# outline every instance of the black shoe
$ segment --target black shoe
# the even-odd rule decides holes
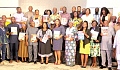
[[[28,61],[28,63],[31,63],[33,61]]]
[[[34,64],[37,64],[36,60],[35,62],[34,60]]]
[[[110,67],[108,67],[108,70],[112,70],[112,68]]]
[[[106,66],[101,66],[100,69],[106,68]]]

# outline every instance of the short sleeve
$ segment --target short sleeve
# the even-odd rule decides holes
[[[29,28],[27,28],[26,33],[27,36],[29,33]]]
[[[61,28],[61,35],[63,35],[64,37],[65,33],[65,29],[62,25]]]

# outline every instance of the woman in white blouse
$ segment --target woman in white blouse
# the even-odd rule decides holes
[[[86,8],[86,14],[81,17],[83,21],[87,21],[88,23],[88,29],[90,29],[92,21],[93,19],[94,21],[94,18],[92,14],[91,16],[91,12],[89,8]]]

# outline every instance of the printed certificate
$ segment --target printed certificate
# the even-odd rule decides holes
[[[13,35],[17,35],[17,27],[11,27],[12,36]]]
[[[101,33],[106,36],[107,34],[108,36],[108,27],[101,27]]]
[[[48,15],[43,15],[43,22],[48,22]]]
[[[83,31],[78,31],[78,40],[84,40],[84,35]]]
[[[58,38],[60,35],[60,31],[54,31],[54,38]]]
[[[31,42],[35,42],[35,41],[37,37],[37,35],[35,34],[31,34]]]
[[[63,25],[67,25],[67,21],[68,22],[66,18],[62,18],[61,21],[62,26]]]
[[[39,27],[40,25],[40,24],[39,20],[33,20],[35,23],[35,27]]]
[[[46,43],[48,39],[48,35],[45,34],[42,39],[42,42],[45,43]]]
[[[25,33],[21,32],[19,34],[19,40],[25,40]]]

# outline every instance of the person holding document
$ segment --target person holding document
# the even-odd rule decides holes
[[[10,63],[14,62],[13,61],[13,56],[14,58],[13,53],[15,53],[15,56],[16,62],[20,62],[18,60],[18,42],[19,44],[18,39],[18,34],[20,29],[18,23],[17,25],[15,17],[11,17],[11,22],[7,27],[7,34],[9,35],[10,47]],[[13,52],[13,47],[15,50],[15,52]]]
[[[38,28],[35,28],[35,22],[33,21],[30,22],[30,25],[31,27],[28,27],[26,31],[26,46],[28,46],[28,54],[29,54],[29,60],[28,63],[32,62],[32,59],[34,54],[34,64],[37,64],[37,50],[39,50],[37,49],[38,42],[37,42],[37,32],[38,32]],[[32,54],[33,54],[33,55]]]
[[[61,64],[61,53],[63,40],[63,37],[65,33],[65,29],[61,24],[60,19],[56,19],[55,22],[55,26],[53,30],[53,35],[54,33],[53,38],[53,48],[55,56],[55,66],[57,64]]]
[[[25,38],[26,33],[25,35],[26,31],[27,24],[26,26],[26,24],[22,24],[22,28],[19,33],[19,39],[18,37],[19,41],[19,45],[18,56],[22,58],[22,62],[26,61],[26,59],[28,56],[28,47],[26,45],[25,40],[26,36]]]
[[[46,58],[46,64],[48,64],[48,60],[50,60],[48,58],[52,55],[51,46],[51,44],[52,32],[49,28],[48,30],[48,26],[47,23],[43,23],[42,27],[43,28],[39,30],[37,34],[37,37],[40,41],[39,50],[38,51],[38,55],[41,56],[41,64],[45,63],[44,62],[43,58],[44,59],[45,56]]]
[[[117,59],[117,63],[118,65],[117,70],[120,70],[120,22],[117,22],[115,26],[116,33],[113,46],[113,53],[116,53],[112,55],[114,55],[114,59],[115,57]]]
[[[66,61],[66,65],[70,66],[74,66],[75,65],[75,61],[76,49],[76,44],[77,32],[77,28],[75,27],[73,27],[73,21],[69,21],[68,25],[70,26],[66,29],[65,43],[65,55]]]
[[[32,17],[32,19],[35,23],[35,27],[36,27],[40,29],[42,25],[42,17],[43,16],[39,15],[39,10],[37,9],[36,8],[35,13]]]
[[[88,28],[88,22],[86,21],[85,20],[82,24],[82,28],[79,30],[82,31],[84,34],[84,40],[80,40],[80,48],[79,52],[81,55],[81,62],[82,62],[81,66],[82,68],[86,68],[87,63],[88,59],[88,55],[90,54],[90,44],[91,34],[89,29]]]
[[[2,60],[1,64],[3,64],[4,66],[5,62],[6,52],[6,46],[8,43],[8,39],[6,35],[6,31],[4,27],[4,21],[2,20],[0,20],[0,55],[1,53],[1,49],[2,51]]]
[[[101,51],[102,64],[100,68],[101,69],[106,68],[106,63],[105,65],[106,59],[106,55],[107,53],[108,66],[108,70],[112,70],[111,66],[112,68],[112,62],[111,57],[112,59],[111,55],[112,51],[112,36],[114,39],[115,33],[113,27],[109,27],[109,24],[107,20],[105,20],[103,24],[103,27],[106,29],[104,30],[103,31],[101,27],[101,34],[102,38],[101,43],[101,49],[100,47]],[[108,27],[108,29],[105,28]]]
[[[90,45],[91,43],[90,54],[91,58],[92,56],[92,65],[90,66],[95,67],[97,66],[97,61],[96,57],[99,56],[100,56],[100,44],[101,40],[100,29],[97,25],[98,25],[98,22],[95,20],[93,20],[92,23],[92,27],[90,29],[92,35]]]

